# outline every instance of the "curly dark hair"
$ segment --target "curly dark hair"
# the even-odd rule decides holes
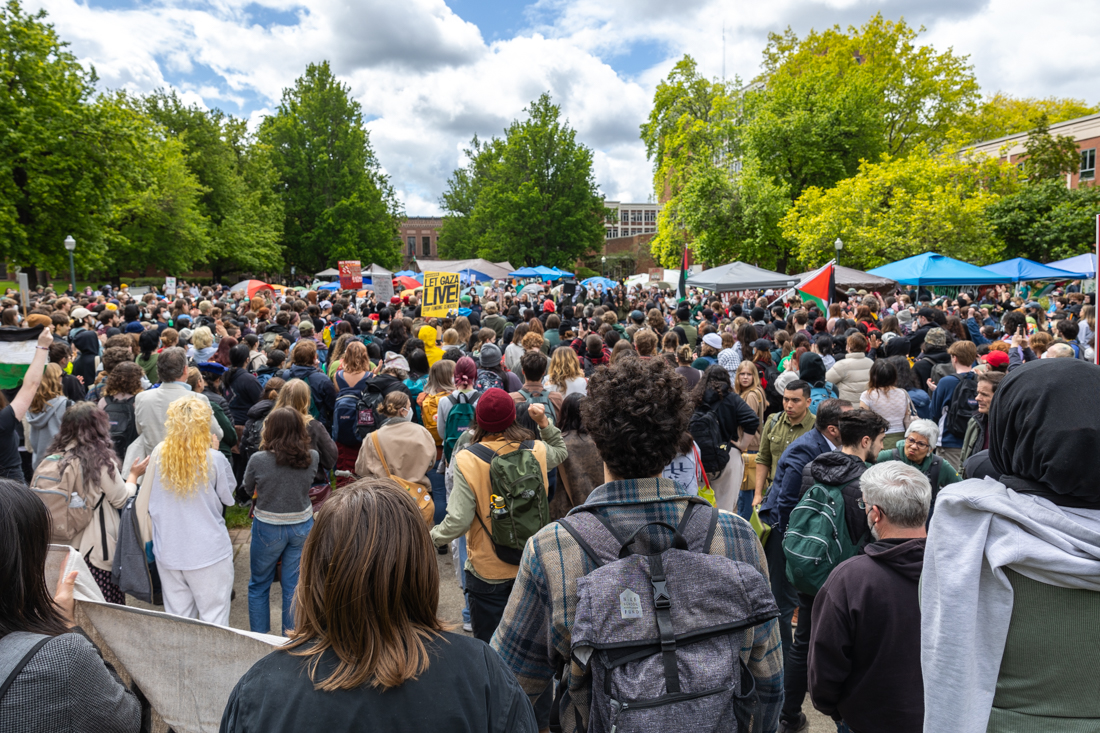
[[[728,370],[717,364],[711,364],[705,371],[701,380],[697,383],[690,396],[694,407],[702,407],[711,404],[706,395],[708,390],[717,395],[719,400],[724,399],[731,390],[731,380]]]
[[[304,419],[294,408],[282,407],[271,411],[265,420],[261,438],[260,449],[274,454],[277,465],[300,469],[309,467],[313,461],[310,452],[310,439]]]
[[[104,397],[119,394],[125,394],[136,395],[142,391],[142,378],[145,374],[143,369],[134,362],[127,361],[119,364],[111,371],[106,380],[103,390]]]
[[[608,470],[617,478],[628,479],[655,477],[677,454],[677,439],[687,428],[691,410],[684,378],[675,372],[663,358],[646,360],[630,358],[596,371],[589,380],[586,400],[580,406],[585,428],[594,441]]]
[[[118,457],[110,432],[110,423],[107,413],[93,402],[77,402],[64,413],[59,430],[47,450],[47,454],[62,454],[60,465],[62,469],[72,461],[77,461],[87,481],[98,481],[101,472],[105,469],[111,481],[115,478],[118,466]]]

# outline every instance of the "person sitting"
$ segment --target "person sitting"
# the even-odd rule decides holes
[[[925,526],[932,493],[927,478],[916,468],[893,460],[867,468],[858,482],[873,541],[858,555],[837,565],[814,599],[808,661],[808,688],[813,706],[851,731],[863,733],[921,733],[924,721],[924,700],[920,656],[920,612],[918,589],[925,549]]]
[[[964,733],[1089,729],[1100,716],[1100,703],[1091,674],[1083,673],[1097,663],[1094,627],[1100,620],[1100,486],[1095,479],[1100,471],[1100,426],[1096,419],[1096,394],[1100,393],[1100,368],[1078,359],[1039,360],[1020,366],[1001,382],[990,416],[990,459],[1000,478],[970,479],[941,490],[927,542],[921,581],[921,663],[926,701],[924,730]]]
[[[44,575],[51,534],[50,515],[41,499],[21,482],[0,477],[0,581],[0,660],[7,663],[5,677],[11,680],[0,700],[0,730],[30,733],[56,733],[60,731],[83,730],[107,733],[138,733],[143,719],[140,703],[80,627],[75,625],[73,593],[78,572],[73,571],[59,578],[52,596]],[[45,350],[38,366],[45,361]]]
[[[438,566],[425,524],[408,493],[389,479],[363,479],[339,490],[323,505],[303,550],[295,625],[290,643],[258,661],[232,690],[221,721],[221,733],[288,733],[306,730],[352,730],[368,719],[372,729],[391,731],[483,731],[487,733],[534,733],[538,730],[531,705],[509,670],[484,642],[451,632],[436,614],[440,595]]]

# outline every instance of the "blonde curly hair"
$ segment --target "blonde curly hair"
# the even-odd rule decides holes
[[[205,482],[209,469],[208,450],[211,446],[210,422],[212,410],[208,403],[193,395],[181,398],[170,404],[167,413],[167,434],[160,448],[158,465],[164,487],[177,495],[186,496],[196,493],[201,483]]]

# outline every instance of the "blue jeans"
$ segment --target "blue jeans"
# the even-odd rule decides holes
[[[278,561],[282,560],[281,580],[282,596],[282,631],[284,635],[293,627],[293,614],[292,603],[298,580],[303,545],[314,523],[313,517],[304,522],[290,525],[274,525],[255,519],[252,524],[250,554],[250,578],[248,590],[248,602],[250,631],[264,633],[270,633],[270,591]]]
[[[457,539],[458,545],[458,552],[460,573],[459,578],[460,586],[464,592],[463,597],[465,602],[465,572],[464,570],[467,559],[467,554],[466,537],[464,535]],[[470,615],[468,603],[464,603],[462,613],[463,623],[470,623]]]
[[[848,725],[842,720],[840,721],[836,721],[837,733],[852,733],[852,732]]]
[[[751,520],[753,508],[752,504],[755,492],[754,490],[741,490],[738,496],[736,508],[736,513],[747,521]]]

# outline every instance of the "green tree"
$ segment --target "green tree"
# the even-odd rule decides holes
[[[958,118],[953,136],[959,144],[972,144],[1024,132],[1034,128],[1036,121],[1044,114],[1051,125],[1060,122],[1100,112],[1100,106],[1089,105],[1084,100],[1068,98],[1018,98],[998,92]]]
[[[935,252],[978,264],[995,261],[1003,247],[987,215],[991,205],[1020,189],[1019,176],[1014,166],[991,159],[973,162],[950,156],[929,156],[920,147],[907,157],[897,158],[886,155],[877,163],[862,163],[857,174],[829,189],[809,188],[780,223],[785,236],[797,245],[797,255],[806,266],[816,266],[833,257],[833,241],[839,236],[844,242],[843,264],[865,270],[924,252]]]
[[[403,210],[371,147],[360,105],[350,97],[349,88],[334,77],[328,63],[311,64],[291,88],[285,89],[276,113],[262,121],[258,139],[272,151],[284,208],[284,238],[287,262],[310,272],[332,266],[340,259],[359,259],[366,265],[372,262],[394,269],[400,262],[400,243],[396,234]]]
[[[448,255],[474,252],[471,242],[476,242],[477,255],[496,261],[507,259],[515,265],[557,265],[569,267],[600,245],[604,237],[604,221],[608,213],[594,180],[591,149],[577,142],[575,131],[560,119],[560,109],[546,93],[527,108],[528,119],[514,122],[506,129],[504,138],[481,145],[474,139],[470,166],[453,174],[442,202],[449,214],[450,240],[446,243]]]
[[[500,162],[503,141],[496,137],[483,143],[475,134],[469,148],[463,150],[468,162],[466,167],[454,171],[440,200],[441,207],[448,213],[444,216],[438,240],[438,250],[441,257],[452,259],[471,259],[479,256],[478,252],[484,231],[474,229],[473,214],[481,191],[489,177],[493,165]]]
[[[1048,179],[1022,187],[1015,194],[1002,198],[989,207],[987,216],[997,236],[1004,242],[1006,258],[1021,257],[1046,262],[1062,259],[1090,251],[1095,247],[1095,217],[1100,208],[1100,186],[1085,185],[1075,189],[1068,188],[1062,180]]]
[[[246,121],[226,115],[219,110],[206,111],[196,105],[186,106],[175,93],[160,90],[144,98],[143,105],[147,114],[181,142],[185,146],[187,166],[203,188],[199,209],[209,223],[209,245],[203,258],[217,281],[226,272],[281,271],[283,263],[281,242],[283,217],[282,203],[276,191],[278,180],[272,161],[270,148],[249,138]]]
[[[1029,180],[1035,182],[1055,178],[1060,178],[1065,174],[1077,170],[1080,160],[1077,146],[1074,137],[1050,134],[1048,121],[1044,113],[1036,121],[1035,128],[1030,132],[1024,145],[1025,149],[1023,165],[1023,169]]]
[[[45,11],[28,15],[16,0],[10,0],[0,8],[0,257],[27,268],[67,269],[67,257],[62,242],[70,233],[80,242],[75,256],[82,271],[102,264],[107,251],[102,229],[109,187],[107,179],[108,156],[90,103],[97,78],[93,69],[85,70],[45,20]]]

